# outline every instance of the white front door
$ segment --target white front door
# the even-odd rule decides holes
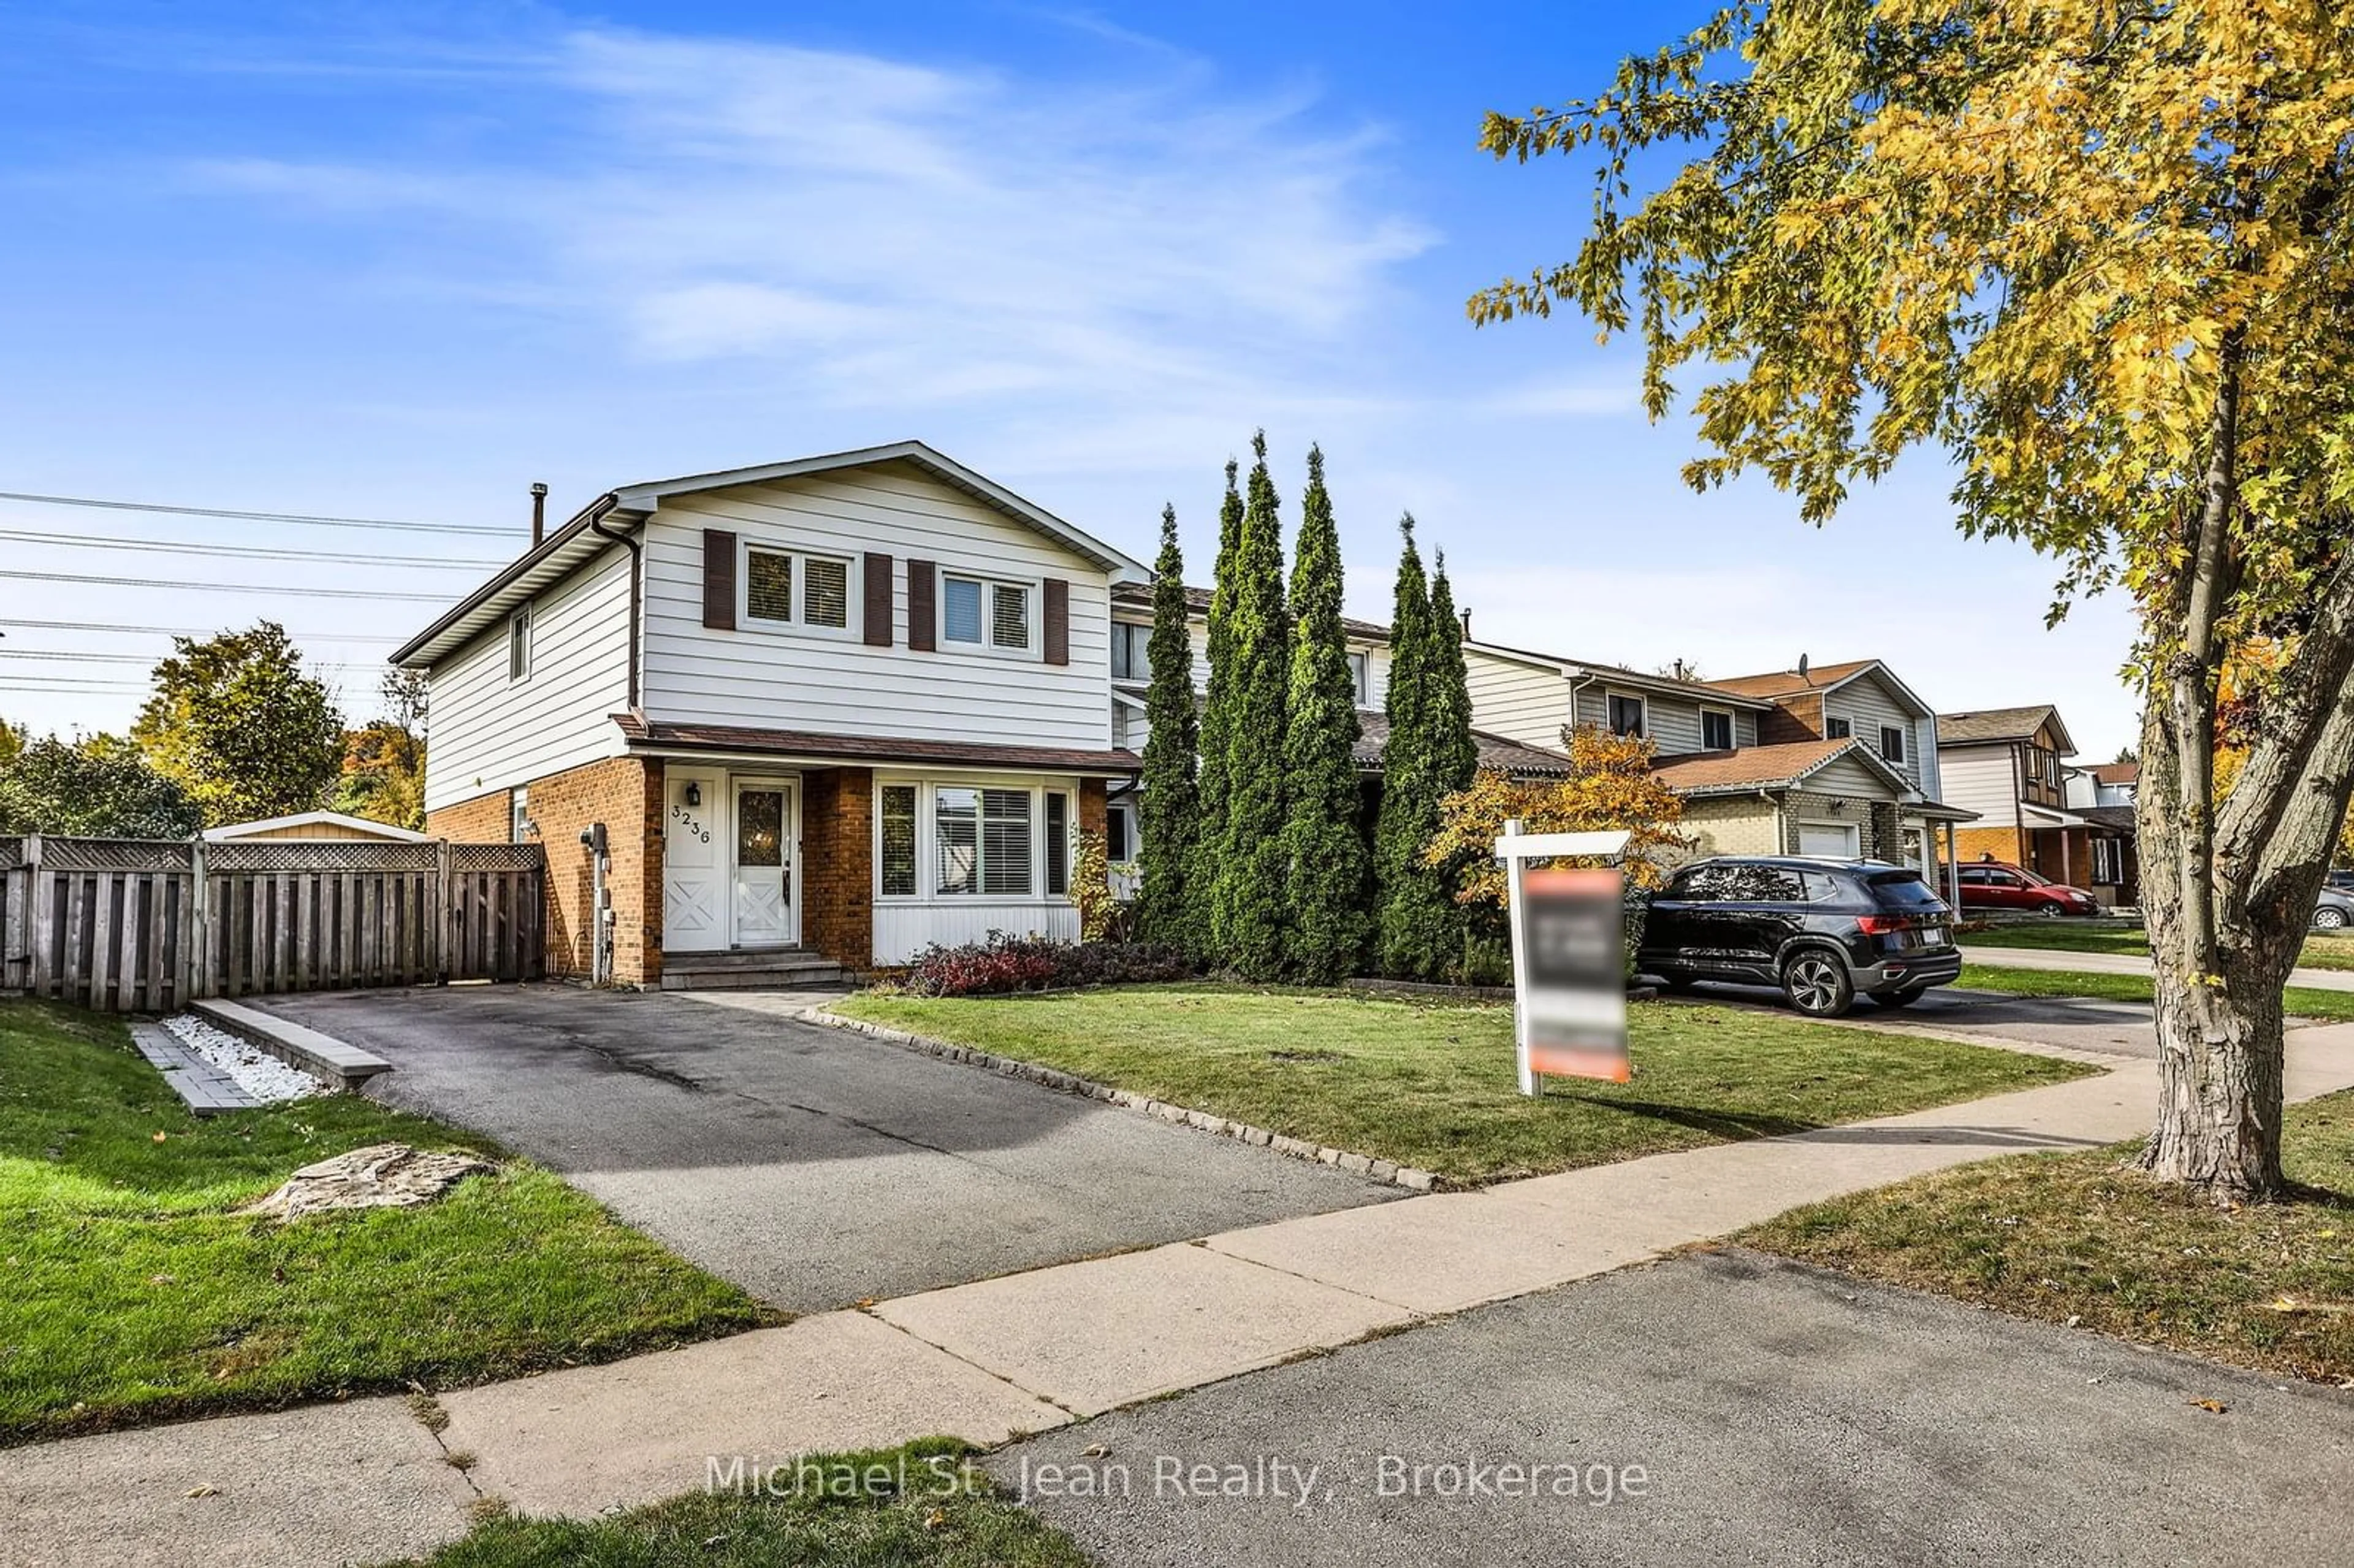
[[[793,901],[792,865],[796,827],[792,785],[769,782],[738,782],[735,789],[731,945],[739,948],[789,946],[798,938],[798,921]]]
[[[1799,829],[1799,853],[1804,855],[1851,859],[1858,856],[1860,834],[1856,824],[1802,822]]]
[[[668,953],[707,952],[724,949],[727,946],[726,896],[726,827],[724,776],[716,771],[699,772],[673,767],[665,777],[666,804],[663,827],[664,905],[663,948]]]

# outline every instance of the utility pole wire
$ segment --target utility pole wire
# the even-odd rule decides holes
[[[22,493],[0,492],[0,499],[31,503],[168,514],[214,517],[321,526],[433,533],[515,538],[523,530],[491,526],[419,523],[199,507]]]

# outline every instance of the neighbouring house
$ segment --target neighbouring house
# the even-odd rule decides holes
[[[2137,765],[2105,788],[2127,792],[2127,799],[2103,800],[2096,772],[2068,766],[2074,746],[2056,708],[2049,704],[1948,714],[1939,717],[1939,747],[1949,792],[1956,803],[1977,810],[1979,821],[1959,833],[1956,853],[1962,862],[1988,859],[2018,864],[2060,883],[2083,887],[2105,904],[2130,905],[2137,901],[2137,861],[2130,789],[2137,779]]]
[[[434,730],[426,786],[429,832],[466,842],[535,841],[546,853],[551,969],[645,985],[811,973],[819,960],[855,971],[904,963],[927,944],[977,939],[991,930],[1076,936],[1070,880],[1077,835],[1106,829],[1107,790],[1132,780],[1139,760],[1111,730],[1112,587],[1147,570],[1117,549],[917,441],[620,487],[605,493],[397,651],[397,665],[429,672]],[[606,857],[600,868],[587,841],[601,827]]]
[[[1682,826],[1699,853],[1786,853],[1876,858],[1935,873],[1935,833],[1970,814],[1939,801],[1934,712],[1878,660],[1709,682],[1470,641],[1466,646],[1474,717],[1484,727],[1524,745],[1558,747],[1564,727],[1585,723],[1650,738],[1658,751],[1653,770],[1687,800]]]
[[[2100,806],[2132,806],[2137,802],[2139,766],[2137,760],[2121,760],[2075,771],[2089,779],[2093,794],[2089,804]]]
[[[430,842],[431,835],[366,819],[323,810],[218,826],[205,830],[202,836],[207,842],[240,841],[360,842]]]
[[[1149,650],[1153,595],[1150,582],[1122,582],[1114,586],[1111,659],[1114,742],[1140,754],[1150,730],[1145,713],[1150,677]],[[1385,714],[1390,659],[1390,629],[1381,624],[1344,617],[1342,624],[1355,690],[1361,734],[1353,753],[1367,789],[1367,821],[1375,809],[1383,751],[1389,730]],[[1473,737],[1480,766],[1531,778],[1565,775],[1570,766],[1556,730],[1549,744],[1529,745],[1490,729],[1474,727]],[[1133,787],[1113,790],[1108,808],[1110,859],[1119,862],[1123,846],[1133,856],[1143,801]],[[1205,691],[1209,675],[1207,622],[1212,590],[1190,586],[1185,589],[1196,698]],[[1135,890],[1132,877],[1119,884],[1124,897]]]

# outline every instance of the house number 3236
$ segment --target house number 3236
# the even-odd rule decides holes
[[[682,824],[685,832],[705,844],[711,842],[711,833],[683,807],[674,805],[671,813],[673,820]]]

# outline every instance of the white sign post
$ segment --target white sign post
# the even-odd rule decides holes
[[[1571,857],[1622,863],[1632,834],[1623,830],[1525,835],[1521,819],[1508,820],[1493,852],[1505,866],[1512,949],[1517,1064],[1520,1091],[1532,1097],[1542,1094],[1541,1062],[1550,1037],[1565,1035],[1575,1041],[1615,1036],[1617,1052],[1624,1062],[1625,1001],[1622,953],[1610,953],[1609,984],[1558,984],[1550,979],[1561,966],[1550,960],[1563,955],[1540,951],[1539,917],[1530,906],[1528,861]],[[1598,970],[1599,954],[1571,954],[1572,968]],[[1614,906],[1607,929],[1620,930],[1620,915]]]

